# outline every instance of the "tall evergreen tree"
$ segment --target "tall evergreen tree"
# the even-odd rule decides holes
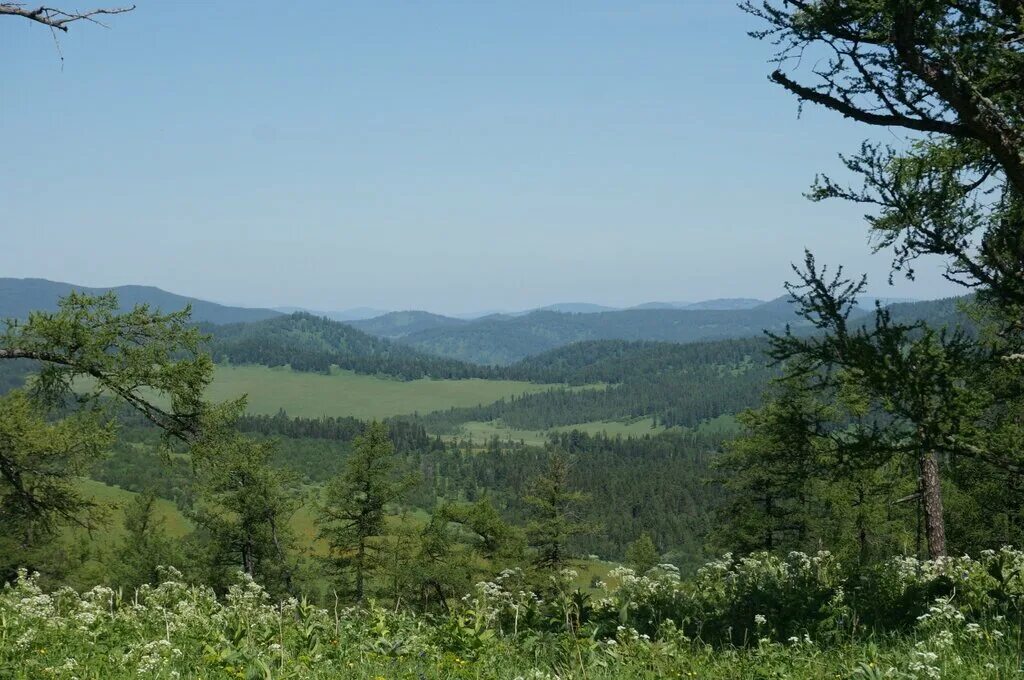
[[[1005,381],[1002,395],[989,377],[1007,372],[1003,362],[1018,363],[1024,341],[1020,320],[1024,305],[1024,96],[1019,3],[979,0],[953,3],[934,0],[853,0],[744,3],[744,7],[768,24],[756,37],[772,39],[779,49],[771,79],[800,98],[868,125],[904,130],[911,136],[897,147],[867,142],[844,162],[863,184],[853,189],[824,176],[811,193],[815,199],[838,198],[869,206],[868,223],[878,248],[893,249],[893,270],[913,278],[915,260],[933,254],[945,260],[947,279],[976,291],[994,333],[983,343],[956,333],[946,335],[922,324],[900,325],[879,310],[872,329],[855,329],[847,320],[863,285],[829,277],[808,258],[796,295],[804,315],[824,331],[820,339],[806,340],[789,333],[774,339],[773,356],[814,377],[819,391],[830,398],[839,391],[856,392],[876,418],[872,427],[856,433],[862,458],[875,456],[878,467],[904,456],[915,460],[929,555],[947,554],[941,464],[956,455],[1015,474],[1020,468],[1020,433],[1008,425],[1020,417],[1020,381]],[[808,72],[800,70],[805,52],[823,55]]]
[[[24,390],[4,396],[0,416],[0,541],[22,547],[17,551],[2,551],[16,560],[32,560],[28,547],[49,538],[60,524],[95,525],[94,505],[82,497],[73,478],[84,473],[99,457],[114,435],[114,418],[107,405],[125,403],[160,428],[168,440],[199,441],[209,425],[225,422],[238,404],[215,408],[203,401],[203,391],[212,378],[213,364],[201,348],[202,337],[189,323],[189,310],[165,315],[144,305],[122,313],[113,294],[96,297],[73,293],[60,301],[57,312],[32,312],[26,320],[9,319],[0,324],[0,360],[31,361],[36,373]]]
[[[151,490],[147,490],[135,497],[124,509],[124,521],[125,537],[116,551],[114,569],[118,585],[131,589],[146,583],[156,583],[160,577],[158,568],[164,566],[179,566],[180,557],[171,538],[167,535],[165,519],[158,514],[157,495]]]
[[[365,598],[367,579],[378,566],[377,553],[380,546],[373,540],[385,534],[385,506],[401,499],[412,484],[412,479],[394,479],[395,454],[386,425],[375,421],[368,428],[365,434],[355,439],[352,452],[347,461],[344,473],[328,482],[318,519],[321,537],[327,540],[330,546],[330,563],[339,575],[351,575],[351,591],[358,602]]]
[[[648,532],[643,532],[628,548],[626,554],[626,562],[639,574],[645,574],[658,564],[660,556],[652,539]]]
[[[593,530],[588,525],[580,521],[578,507],[587,497],[582,493],[572,490],[569,475],[570,469],[567,457],[560,452],[554,451],[549,454],[547,469],[533,481],[531,492],[525,499],[531,508],[530,519],[526,529],[529,546],[534,549],[533,565],[541,571],[557,570],[567,565],[571,556],[570,542],[573,537]]]

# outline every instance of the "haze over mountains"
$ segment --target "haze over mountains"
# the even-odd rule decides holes
[[[0,279],[0,318],[23,318],[31,310],[55,310],[58,299],[74,290],[90,293],[116,292],[123,308],[145,302],[164,311],[175,311],[191,304],[194,320],[205,325],[215,337],[218,356],[231,362],[248,361],[269,365],[302,364],[306,370],[323,370],[333,364],[366,372],[378,371],[404,377],[474,377],[479,371],[461,366],[461,362],[480,365],[506,365],[565,346],[586,341],[652,341],[684,343],[760,336],[764,330],[781,331],[789,324],[799,328],[803,325],[785,296],[767,301],[749,298],[719,299],[693,303],[675,302],[649,303],[625,310],[587,303],[561,303],[526,312],[497,314],[468,319],[420,311],[387,312],[366,308],[327,313],[307,312],[299,308],[257,309],[222,305],[145,286],[91,288],[40,279]],[[942,318],[956,313],[951,301],[895,304],[906,317]],[[384,369],[390,361],[399,368]]]

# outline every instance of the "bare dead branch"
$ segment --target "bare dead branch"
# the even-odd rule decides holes
[[[31,8],[22,3],[0,2],[0,15],[18,16],[67,33],[68,25],[77,21],[87,21],[104,27],[106,26],[95,17],[122,14],[135,10],[135,5],[113,8],[99,8],[81,12],[64,10],[57,8],[42,6]]]

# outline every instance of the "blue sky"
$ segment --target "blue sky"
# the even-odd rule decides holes
[[[0,19],[0,127],[5,131],[0,161],[0,276],[38,276],[90,285],[149,284],[188,295],[246,305],[298,305],[328,310],[363,305],[395,309],[422,308],[445,312],[523,308],[565,300],[627,305],[646,301],[777,295],[805,245],[823,260],[869,274],[874,294],[923,298],[957,293],[926,265],[918,283],[885,286],[889,258],[871,254],[860,209],[839,203],[812,204],[802,197],[817,170],[837,171],[836,153],[854,150],[870,130],[808,106],[799,120],[795,100],[766,80],[771,48],[744,35],[757,24],[725,0],[658,2],[212,2],[139,0],[136,12],[109,20],[110,30],[78,24],[60,40],[63,67],[48,30],[20,19]]]

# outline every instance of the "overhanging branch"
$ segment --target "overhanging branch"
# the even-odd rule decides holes
[[[30,8],[21,3],[0,3],[0,15],[18,16],[67,33],[69,24],[78,21],[87,21],[100,25],[104,25],[95,17],[121,14],[129,12],[135,9],[135,5],[116,8],[99,8],[82,12],[67,11],[56,8],[41,6]]]

